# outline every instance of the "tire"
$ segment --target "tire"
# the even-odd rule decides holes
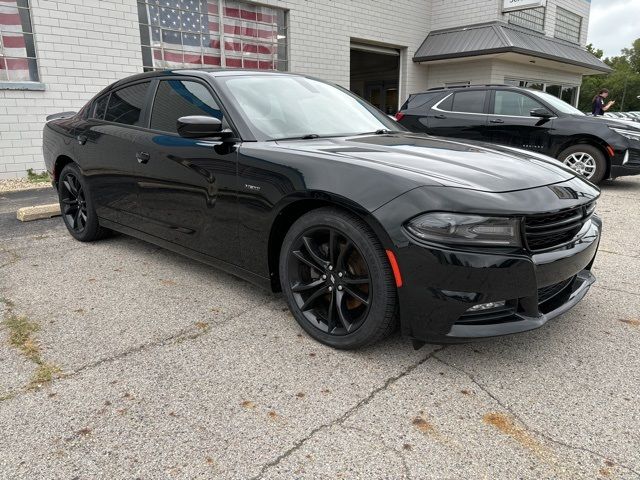
[[[607,162],[603,153],[597,147],[586,144],[579,144],[570,147],[562,151],[557,159],[567,166],[583,176],[593,183],[598,184],[604,179],[607,168]]]
[[[376,236],[361,219],[349,213],[333,208],[321,208],[305,214],[293,224],[284,239],[280,252],[279,271],[282,290],[293,316],[302,328],[313,338],[323,344],[339,349],[354,349],[372,344],[388,336],[396,327],[396,315],[397,294],[393,274],[385,252]],[[330,242],[335,246],[330,249]]]
[[[87,188],[87,183],[82,174],[78,166],[74,163],[70,163],[64,167],[60,174],[58,185],[58,193],[60,206],[63,220],[70,234],[76,239],[83,242],[91,242],[105,237],[109,231],[99,225],[98,219],[92,199]]]

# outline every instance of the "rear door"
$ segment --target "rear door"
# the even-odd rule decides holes
[[[484,139],[487,120],[488,95],[486,90],[477,89],[475,90],[461,89],[450,94],[430,108],[427,120],[427,132],[433,135],[474,140],[480,140]]]
[[[136,158],[136,143],[140,132],[139,127],[146,124],[146,108],[151,82],[147,80],[127,85],[103,96],[95,101],[87,120],[78,126],[75,132],[77,143],[75,151],[88,183],[88,187],[99,217],[126,225],[134,226],[139,223],[137,198],[138,194],[137,177],[138,164]]]
[[[225,143],[218,139],[197,139],[180,137],[177,132],[177,119],[183,116],[196,115],[212,116],[223,120],[223,127],[227,128],[226,119],[210,86],[199,79],[181,76],[177,78],[164,78],[157,82],[155,97],[151,107],[149,129],[141,135],[137,154],[140,160],[139,189],[140,214],[144,217],[139,228],[150,234],[208,255],[233,263],[237,263],[237,198],[236,193],[237,145]]]
[[[493,143],[546,153],[549,149],[550,143],[550,132],[554,123],[553,119],[545,119],[530,116],[531,110],[542,108],[549,109],[532,97],[519,91],[498,89],[493,92],[488,119],[486,140]]]

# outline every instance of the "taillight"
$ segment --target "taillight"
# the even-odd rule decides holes
[[[402,120],[402,119],[405,115],[404,113],[399,111],[395,115],[395,119],[398,121]]]

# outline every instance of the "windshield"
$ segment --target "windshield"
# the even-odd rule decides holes
[[[221,77],[221,82],[233,98],[247,123],[257,137],[265,137],[269,140],[307,137],[312,138],[319,137],[342,136],[376,132],[382,130],[405,130],[400,125],[359,98],[340,88],[323,82],[303,77],[280,75]]]
[[[541,91],[535,90],[529,90],[529,92],[537,96],[551,105],[555,109],[563,113],[577,115],[585,115],[584,113],[569,104],[558,98],[547,93]]]

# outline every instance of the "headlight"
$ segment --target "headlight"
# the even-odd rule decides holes
[[[418,238],[443,244],[500,246],[521,246],[520,222],[518,218],[498,217],[491,217],[450,213],[442,213],[438,212],[421,215],[410,220],[405,224],[405,228]]]
[[[634,140],[640,141],[640,132],[638,131],[629,130],[621,128],[616,128],[609,126],[610,129],[623,136],[629,139]]]

